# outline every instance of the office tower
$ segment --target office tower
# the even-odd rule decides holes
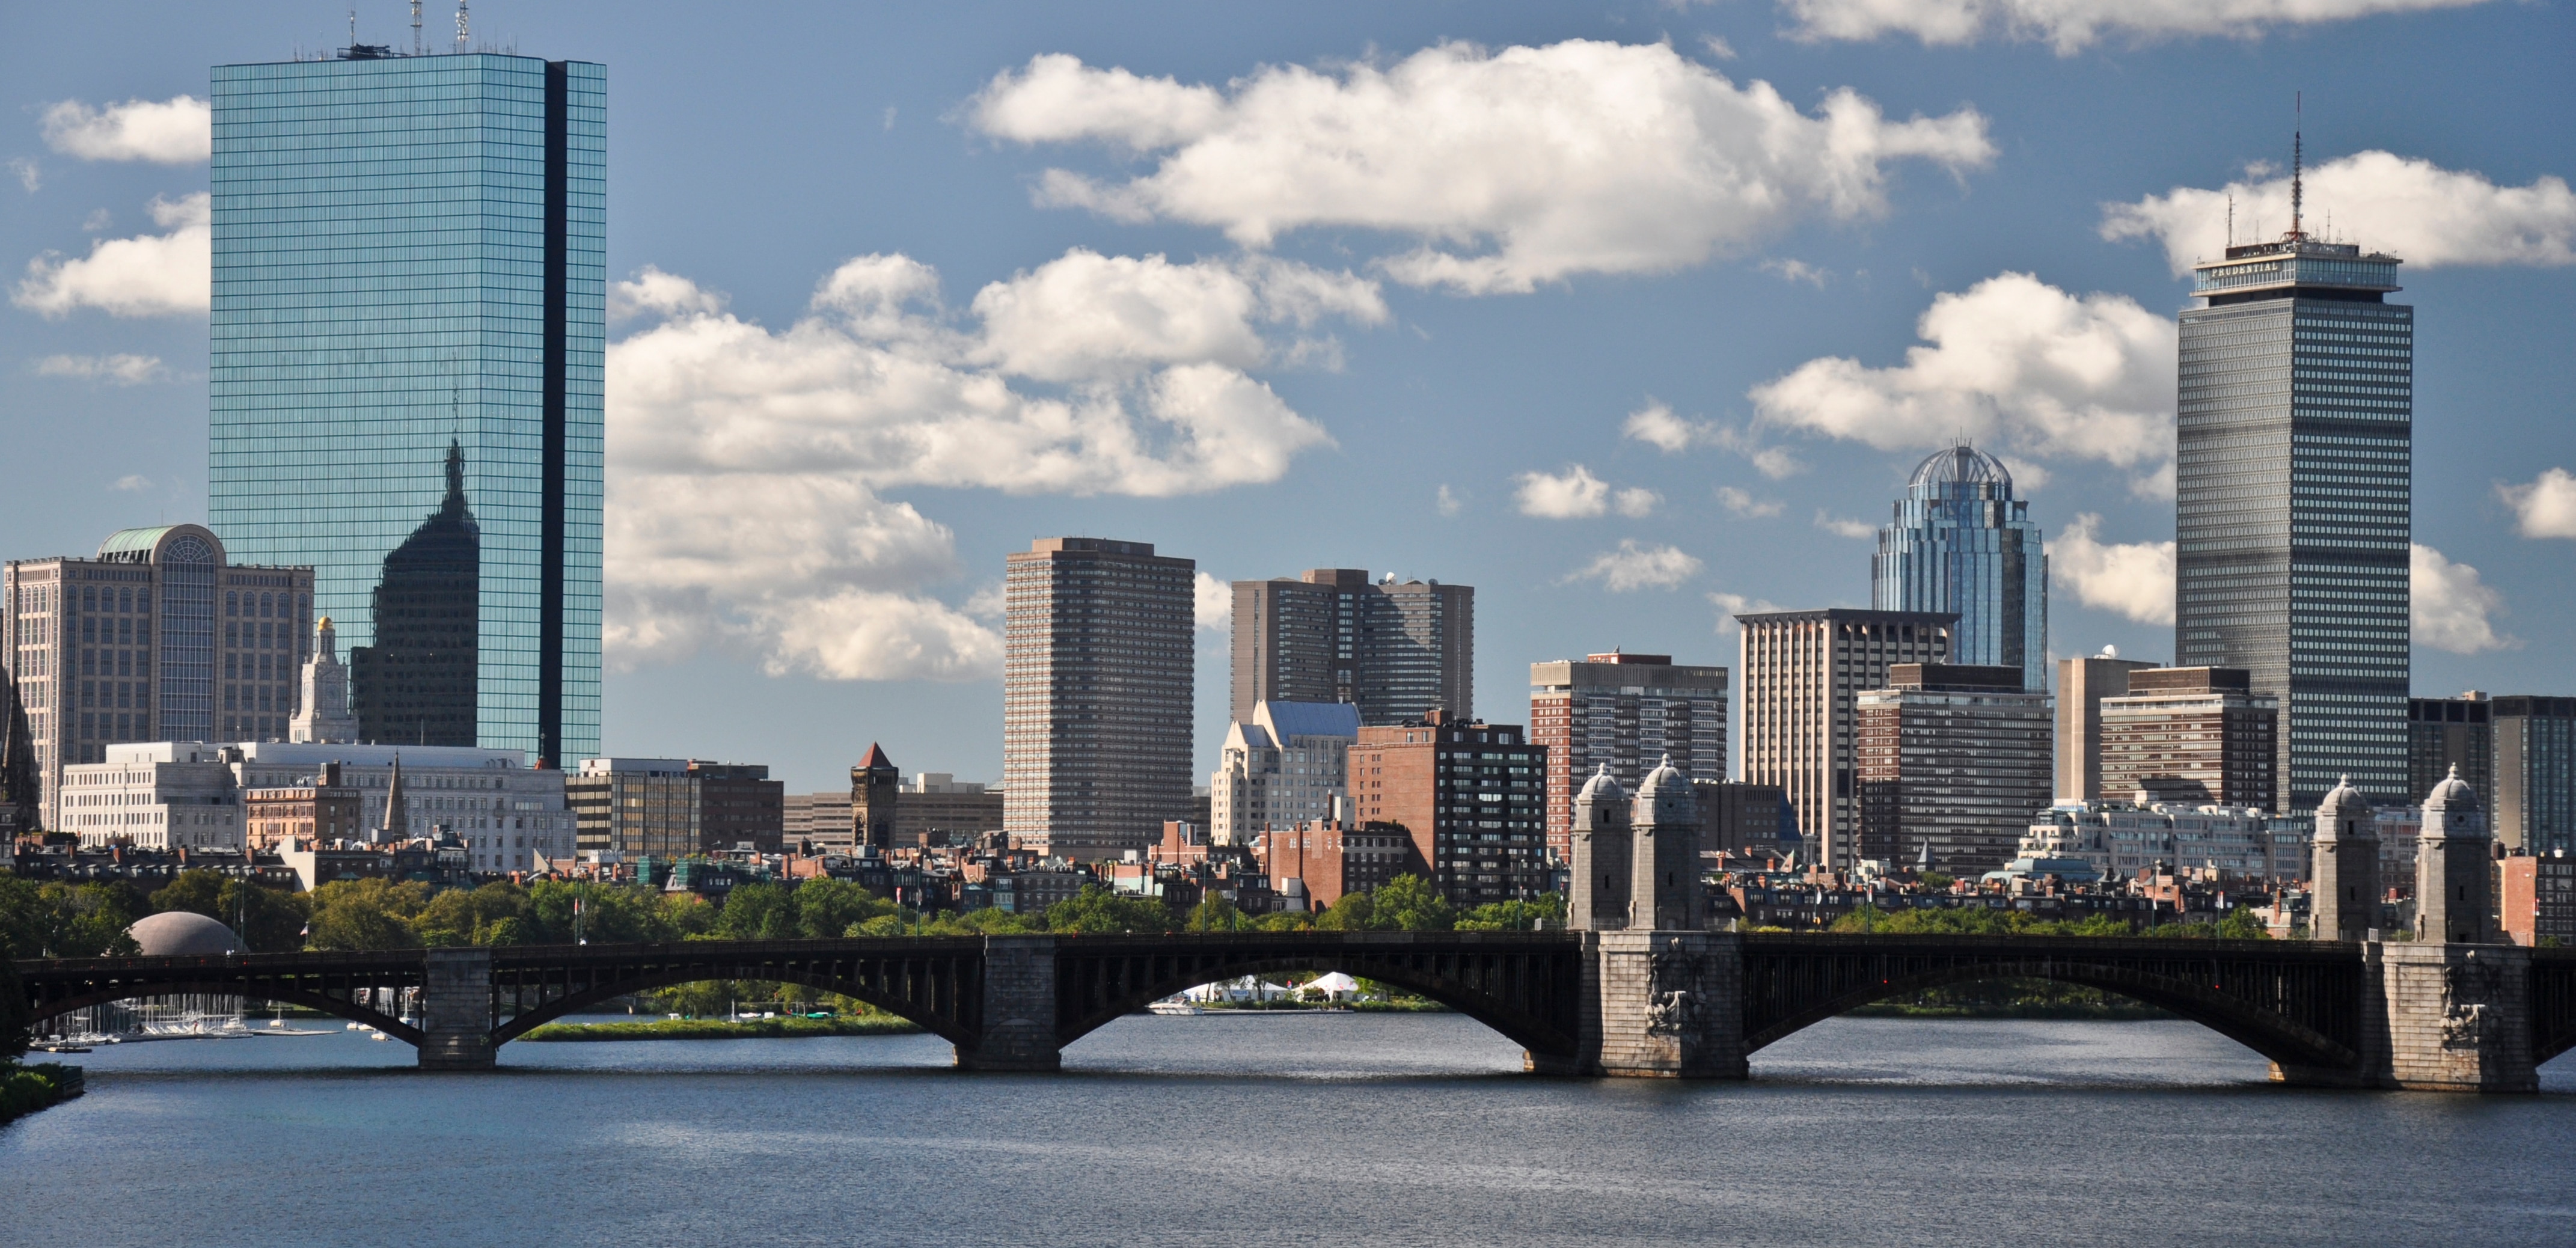
[[[852,813],[850,841],[855,848],[883,851],[894,846],[899,806],[900,772],[877,743],[873,742],[862,761],[850,769],[850,809]]]
[[[687,770],[698,791],[701,852],[738,851],[746,847],[763,854],[777,854],[782,848],[784,821],[783,782],[771,779],[766,765],[730,764],[691,760]]]
[[[106,745],[119,742],[279,740],[285,736],[295,705],[297,670],[312,632],[313,569],[229,564],[225,545],[206,527],[186,524],[123,530],[109,536],[94,557],[12,561],[0,575],[0,648],[25,713],[43,821],[60,828],[55,800],[65,765],[104,761]]]
[[[1734,855],[1768,855],[1795,851],[1799,844],[1795,814],[1781,785],[1702,780],[1695,781],[1696,799],[1702,814],[1701,846],[1704,857],[1722,853]]]
[[[1089,538],[1048,538],[1006,558],[1005,825],[1017,844],[1074,861],[1110,859],[1157,843],[1164,820],[1189,818],[1194,805],[1190,768],[1193,707],[1194,562],[1155,554],[1153,544]]]
[[[1742,780],[1781,786],[1795,811],[1806,863],[1846,870],[1865,855],[1858,853],[1859,809],[1854,773],[1854,705],[1858,692],[1884,687],[1891,664],[1947,662],[1953,614],[1832,610],[1737,615],[1741,628]]]
[[[2046,596],[2047,570],[2041,529],[2027,518],[2027,502],[2016,499],[2011,474],[1998,459],[1962,444],[1929,456],[1913,471],[1904,495],[1894,503],[1894,519],[1878,531],[1878,550],[1872,560],[1872,607],[1877,610],[1955,613],[1950,662],[2020,668],[2028,690],[2048,688]]]
[[[430,837],[443,828],[462,841],[469,870],[492,872],[535,869],[536,857],[570,860],[576,847],[576,817],[567,809],[564,772],[530,767],[523,753],[512,749],[272,742],[223,746],[219,752],[230,764],[236,785],[243,793],[308,785],[336,764],[343,784],[359,791],[361,836],[379,842]]]
[[[2153,662],[2117,659],[2115,651],[2108,648],[2099,656],[2059,660],[2057,684],[2057,738],[2055,752],[2055,796],[2063,802],[2099,801],[2106,796],[2101,773],[2101,701],[2127,694],[2129,673],[2160,666]]]
[[[2250,674],[2238,669],[2178,668],[2130,672],[2128,695],[2101,701],[2101,786],[2109,798],[2127,798],[2144,791],[2150,803],[2214,804],[2271,811],[2276,799],[2277,703],[2270,696],[2251,692]]]
[[[1263,832],[1341,816],[1336,813],[1348,799],[1348,751],[1360,728],[1358,708],[1348,703],[1258,702],[1251,721],[1231,724],[1210,784],[1211,812],[1208,830],[1213,844],[1247,846]]]
[[[2410,698],[2408,703],[2409,765],[2408,804],[2419,805],[2456,768],[2458,776],[2478,793],[2483,811],[2495,812],[2492,706],[2485,692],[2472,690],[2453,698]],[[2490,828],[2501,833],[2500,824]]]
[[[637,856],[680,857],[702,853],[696,780],[690,775],[689,760],[618,757],[583,759],[577,772],[565,778],[566,799],[578,822],[578,848],[584,853],[613,853],[630,859]]]
[[[1431,581],[1398,582],[1391,573],[1372,584],[1363,569],[1313,569],[1299,579],[1233,582],[1230,718],[1248,723],[1255,705],[1263,701],[1348,702],[1359,706],[1363,725],[1406,723],[1439,709],[1456,722],[1472,718],[1474,588]]]
[[[966,843],[982,833],[1003,831],[1005,799],[1001,787],[955,780],[952,773],[917,773],[903,785],[895,816],[895,843],[900,845],[921,844],[926,836],[947,833],[951,844]]]
[[[1889,667],[1886,687],[1858,693],[1855,711],[1855,769],[1861,798],[1857,857],[1911,865],[1928,857],[1933,868],[1954,875],[1978,876],[2007,862],[2035,814],[2049,808],[2054,715],[2046,691],[2024,689],[2022,668],[1903,662]]]
[[[2384,301],[2396,286],[2396,257],[2310,238],[2302,230],[2295,177],[2291,229],[2277,241],[2225,247],[2223,258],[2195,265],[2195,306],[2181,314],[2178,407],[2176,665],[2246,668],[2255,691],[2278,699],[2281,719],[2276,776],[2288,809],[2311,808],[2343,774],[2374,801],[2396,802],[2408,792],[2406,708],[2410,667],[2411,411],[2412,308]]]
[[[352,703],[368,740],[514,748],[545,762],[589,756],[598,750],[604,219],[604,69],[594,64],[485,53],[409,56],[353,45],[339,59],[222,66],[213,70],[210,525],[246,558],[316,567],[315,597],[351,647]]]
[[[319,620],[314,639],[302,668],[296,711],[289,719],[288,741],[303,743],[353,743],[359,741],[358,725],[349,708],[347,674],[337,655],[336,630],[326,615]]]
[[[1556,887],[1545,857],[1545,748],[1528,741],[1520,726],[1456,721],[1436,711],[1419,722],[1385,726],[1363,725],[1351,750],[1350,781],[1356,824],[1399,824],[1410,834],[1414,855],[1431,869],[1431,880],[1455,905],[1470,906],[1514,898],[1533,898]]]
[[[2495,817],[2491,826],[2497,838],[2509,847],[2535,853],[2576,849],[2576,697],[2498,696],[2493,703]]]
[[[1585,661],[1557,661],[1531,664],[1530,738],[1548,750],[1548,845],[1561,861],[1569,859],[1573,793],[1605,763],[1623,786],[1635,786],[1664,757],[1696,781],[1719,781],[1726,777],[1727,668],[1715,666],[1674,666],[1670,655],[1612,653],[1588,655]]]

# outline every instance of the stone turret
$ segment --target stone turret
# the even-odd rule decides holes
[[[2312,939],[2362,941],[2376,927],[2381,887],[2379,872],[2379,847],[2373,807],[2345,776],[2317,808],[2310,878]]]
[[[892,847],[900,785],[900,771],[876,742],[872,743],[862,762],[850,769],[854,849],[862,853],[874,851],[880,854]]]
[[[1619,930],[1629,924],[1633,854],[1629,795],[1604,764],[1573,799],[1571,833],[1571,891],[1568,923],[1570,930]]]
[[[348,706],[348,675],[337,654],[335,629],[329,617],[319,618],[312,655],[303,666],[299,709],[289,721],[289,742],[334,743],[355,743],[358,739],[358,725]]]
[[[2486,817],[2473,788],[2459,778],[2455,763],[2448,777],[2433,788],[2424,803],[2417,857],[2417,941],[2459,944],[2489,944],[2497,942],[2493,892],[2493,843]]]
[[[1700,817],[1692,781],[1672,765],[1668,755],[1641,783],[1634,800],[1629,926],[1662,931],[1699,929],[1705,926],[1705,901],[1700,879],[1699,845]]]

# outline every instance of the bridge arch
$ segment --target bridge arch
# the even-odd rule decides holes
[[[1941,966],[1889,977],[1827,995],[1747,1030],[1744,1047],[1749,1054],[1824,1020],[1879,1001],[1953,984],[2000,979],[2036,979],[2094,988],[2132,998],[2213,1030],[2287,1069],[2317,1070],[2352,1068],[2360,1057],[2353,1049],[2274,1010],[2263,1008],[2199,982],[2113,962],[2096,963],[2054,957]]]
[[[1414,953],[1317,941],[1234,950],[1217,947],[1190,955],[1123,958],[1115,968],[1084,964],[1086,952],[1070,941],[1060,947],[1057,1046],[1065,1046],[1120,1017],[1192,987],[1243,977],[1294,971],[1339,972],[1388,984],[1429,999],[1472,1019],[1517,1044],[1544,1065],[1573,1058],[1580,1042],[1569,1026],[1574,1011],[1563,1008],[1579,983],[1579,968],[1556,965],[1552,952],[1427,948]]]
[[[227,996],[301,1006],[365,1025],[417,1046],[424,1036],[418,1028],[400,1018],[342,998],[280,984],[247,983],[228,980],[179,979],[166,982],[127,982],[90,992],[49,1000],[32,1007],[31,1025],[94,1006],[147,997],[187,995]]]
[[[688,983],[733,980],[792,983],[852,998],[912,1023],[953,1043],[974,1044],[970,1028],[934,1009],[925,1009],[896,995],[876,991],[872,986],[826,974],[768,968],[757,974],[716,975],[699,968],[661,970],[607,981],[554,997],[536,1006],[497,1020],[490,1039],[495,1047],[526,1035],[528,1031],[588,1007],[624,995]]]

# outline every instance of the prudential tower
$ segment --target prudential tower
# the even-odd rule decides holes
[[[2303,232],[2300,178],[2294,173],[2292,229],[2275,241],[2225,247],[2223,258],[2194,266],[2194,305],[2180,315],[2176,625],[2176,664],[2248,668],[2254,692],[2280,700],[2278,787],[2285,810],[2313,809],[2344,773],[2371,798],[2392,803],[2406,797],[2410,618],[2412,308],[2387,302],[2400,260],[2350,243],[2320,241]]]

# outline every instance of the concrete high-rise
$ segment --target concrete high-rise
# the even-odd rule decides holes
[[[2066,802],[2098,801],[2106,797],[2101,770],[2101,704],[2106,698],[2126,695],[2130,673],[2160,666],[2156,663],[2121,659],[2108,649],[2103,655],[2060,660],[2058,665],[2055,764],[2055,796]]]
[[[604,71],[600,65],[487,53],[409,56],[358,44],[327,60],[219,66],[213,70],[210,525],[241,557],[315,567],[315,600],[351,647],[352,705],[369,740],[517,749],[551,764],[597,753],[599,731],[602,378],[604,339]]]
[[[1230,724],[1217,771],[1211,774],[1209,836],[1214,844],[1248,846],[1265,831],[1295,827],[1317,820],[1347,819],[1349,746],[1356,740],[1360,726],[1357,708],[1347,703],[1263,702],[1257,705],[1252,720]]]
[[[1860,810],[1856,857],[1906,865],[1925,860],[1946,874],[1974,876],[2003,866],[2033,818],[2050,806],[2053,718],[2045,690],[2026,690],[2019,667],[1907,663],[1890,665],[1886,687],[1860,692],[1855,704],[1855,764]]]
[[[2027,515],[2027,502],[2016,498],[2011,474],[1999,459],[1963,444],[1929,455],[1912,473],[1905,494],[1895,502],[1892,522],[1880,528],[1872,568],[1872,607],[1881,611],[1954,612],[1951,663],[2020,668],[2027,690],[2048,689],[2047,570],[2042,531]]]
[[[2493,761],[2494,741],[2493,705],[2484,692],[2472,690],[2453,698],[2410,698],[2408,708],[2409,750],[2409,781],[2406,802],[2419,806],[2456,769],[2458,777],[2478,793],[2482,811],[2496,810]]]
[[[2576,698],[2511,695],[2494,699],[2494,834],[2510,848],[2536,853],[2576,849]]]
[[[2291,230],[2276,241],[2225,247],[2222,258],[2195,265],[2194,306],[2180,315],[2177,481],[2176,665],[2246,668],[2255,691],[2278,699],[2281,719],[2276,773],[2289,809],[2315,807],[2343,774],[2372,801],[2397,802],[2408,793],[2410,619],[2412,307],[2390,303],[2399,259],[2352,244],[2319,242],[2302,231],[2295,190]]]
[[[1662,759],[1695,781],[1716,782],[1727,777],[1728,670],[1718,666],[1676,666],[1669,655],[1614,653],[1588,655],[1585,660],[1532,663],[1530,739],[1548,750],[1548,846],[1562,860],[1570,860],[1573,794],[1604,764],[1624,788],[1639,785]]]
[[[1856,697],[1861,692],[1885,687],[1892,664],[1947,663],[1953,614],[1829,609],[1741,615],[1742,780],[1782,787],[1794,812],[1807,863],[1847,869],[1859,860],[1860,809],[1854,758]]]
[[[0,662],[8,667],[24,714],[45,826],[60,827],[57,794],[66,765],[102,762],[111,742],[284,740],[296,708],[298,671],[313,633],[314,569],[231,564],[224,543],[205,526],[185,524],[118,531],[103,542],[95,557],[12,561],[0,573]]]
[[[1397,724],[1442,711],[1455,721],[1472,718],[1474,588],[1431,581],[1397,581],[1391,574],[1373,583],[1363,569],[1312,569],[1301,578],[1233,582],[1230,718],[1246,723],[1262,701],[1349,702],[1359,706],[1363,725]]]
[[[1192,817],[1193,787],[1190,769],[1193,707],[1194,562],[1156,554],[1150,543],[1071,537],[1033,540],[1031,550],[1006,557],[1004,822],[1015,843],[1080,862],[1111,858],[1158,843],[1163,821]]]
[[[2130,672],[2127,695],[2101,701],[2100,771],[2102,788],[2108,798],[2128,799],[2143,791],[2151,803],[2212,804],[2267,810],[2276,809],[2277,703],[2269,696],[2251,692],[2249,674],[2233,669],[2181,668]]]
[[[1431,869],[1433,882],[1455,905],[1472,906],[1510,899],[1532,899],[1556,886],[1545,860],[1545,749],[1527,740],[1521,726],[1455,721],[1437,712],[1424,720],[1402,725],[1361,727],[1348,755],[1353,821],[1364,829],[1381,824],[1397,825],[1410,835],[1413,857]]]

